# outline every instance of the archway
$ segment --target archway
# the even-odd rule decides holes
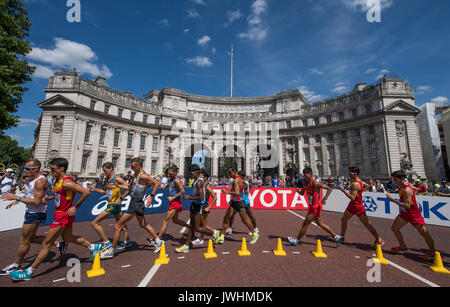
[[[236,165],[239,172],[242,170],[246,171],[245,166],[246,168],[245,161],[245,156],[242,149],[235,145],[225,145],[221,150],[218,155],[219,159],[219,163],[218,167],[219,173],[219,178],[228,176],[228,168],[233,165]]]
[[[278,159],[280,158],[276,152],[272,150],[272,146],[269,144],[262,144],[257,146],[253,152],[252,151],[253,171],[252,169],[253,175],[259,176],[262,179],[268,176],[272,177],[279,174],[279,166]]]
[[[184,162],[185,167],[184,171],[185,177],[189,177],[189,169],[192,164],[196,164],[200,166],[200,168],[206,171],[211,175],[211,157],[212,155],[209,147],[203,144],[193,144],[188,147],[185,153],[185,164]]]

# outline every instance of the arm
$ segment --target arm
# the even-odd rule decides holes
[[[387,198],[391,201],[395,203],[406,210],[410,208],[411,204],[412,197],[412,193],[410,190],[406,189],[404,191],[404,202],[397,201],[394,197],[389,194],[386,195]]]
[[[46,179],[40,179],[42,180],[38,180],[35,184],[35,188],[34,197],[33,199],[29,199],[22,197],[18,197],[18,196],[14,194],[8,193],[3,196],[2,195],[2,199],[7,200],[16,200],[15,204],[17,204],[21,202],[32,206],[37,206],[41,205],[46,193],[45,193],[48,184]]]
[[[175,185],[179,191],[175,196],[172,196],[167,199],[170,201],[170,202],[175,199],[183,195],[185,192],[184,188],[179,179],[176,179],[174,185],[175,183]],[[168,186],[168,185],[169,184],[165,185]]]
[[[233,189],[231,190],[222,190],[223,193],[228,194],[234,196],[239,196],[240,194],[240,183],[242,183],[242,181],[237,182],[235,179],[233,182]]]
[[[88,197],[90,194],[89,190],[88,190],[84,188],[80,185],[76,183],[71,180],[65,180],[62,185],[64,190],[67,190],[72,192],[81,194],[81,196],[77,203],[71,207],[68,211],[69,216],[75,216],[77,210]]]
[[[322,204],[325,205],[328,198],[332,192],[332,188],[330,186],[320,183],[316,182],[315,185],[315,189],[319,189],[319,193],[321,188],[327,190],[326,196],[322,198]]]
[[[356,183],[352,183],[351,186],[352,194],[348,193],[341,184],[341,186],[339,186],[339,188],[351,201],[353,201],[357,198],[358,194],[358,193],[361,189],[361,187],[355,182]]]
[[[211,196],[212,200],[212,201],[208,203],[208,207],[206,209],[205,207],[205,212],[209,212],[210,208],[217,202],[217,197],[215,192],[214,194],[214,192],[210,186],[208,186],[206,190],[208,195]]]
[[[156,194],[157,191],[161,184],[159,181],[152,177],[146,174],[145,174],[140,177],[144,182],[147,185],[153,185],[153,190],[151,194],[151,195],[146,198],[147,206],[150,206],[152,202],[153,198]]]
[[[198,180],[196,185],[195,187],[199,192],[199,196],[196,197],[192,196],[185,196],[184,199],[187,200],[191,200],[200,201],[204,199],[204,191],[203,186],[204,188],[204,182],[202,180]]]
[[[114,182],[118,188],[122,189],[120,190],[125,190],[125,191],[120,198],[116,200],[115,205],[120,205],[124,198],[125,199],[130,193],[130,185],[122,178],[118,176],[119,177],[116,177]]]
[[[91,191],[92,191],[102,194],[106,194],[106,190],[102,189],[99,189],[92,187],[88,190]]]

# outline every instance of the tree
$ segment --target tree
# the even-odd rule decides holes
[[[24,57],[31,51],[30,43],[25,41],[25,37],[29,36],[29,31],[31,24],[28,17],[28,12],[24,7],[22,2],[17,0],[0,0],[0,135],[5,130],[11,127],[17,126],[18,121],[18,117],[11,114],[17,112],[19,103],[22,103],[22,96],[28,89],[21,86],[26,82],[31,80],[31,74],[35,72],[35,67],[30,66]]]
[[[32,151],[30,147],[30,149],[25,149],[19,146],[17,141],[10,139],[12,138],[3,134],[0,138],[0,163],[4,164],[7,167],[12,164],[16,164],[20,166],[22,165],[30,159],[32,155]]]

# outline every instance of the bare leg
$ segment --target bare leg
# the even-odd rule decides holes
[[[347,228],[347,224],[348,222],[353,216],[354,215],[347,211],[346,210],[343,216],[342,215],[341,224],[341,236],[344,237],[345,237],[346,232]]]
[[[252,233],[254,233],[254,228],[250,221],[250,220],[245,210],[242,210],[239,214],[243,223],[245,224]]]
[[[162,223],[161,229],[160,230],[158,234],[159,237],[161,238],[165,233],[167,229],[169,223],[174,217],[177,211],[175,210],[177,209],[173,209],[167,212],[165,217]]]
[[[140,227],[143,229],[144,229],[154,238],[158,238],[158,236],[155,231],[151,225],[147,223],[144,216],[139,216],[137,215],[136,217]]]
[[[405,244],[403,236],[400,230],[409,223],[399,216],[395,219],[395,220],[391,228],[391,229],[399,242],[401,248],[406,248],[406,244]]]
[[[425,225],[417,225],[416,228],[421,235],[425,240],[429,248],[429,251],[433,253],[435,252],[435,246],[434,241],[427,229]]]
[[[39,266],[46,258],[48,255],[53,244],[59,236],[63,233],[64,229],[60,226],[59,227],[50,229],[47,234],[46,238],[42,244],[42,248],[37,257],[31,266],[32,269],[36,270]]]
[[[305,220],[299,233],[296,240],[301,241],[302,237],[306,234],[308,228],[315,218],[317,216],[313,215],[308,215]]]
[[[124,241],[130,241],[128,230],[126,225],[125,224],[122,228],[122,232],[124,233]],[[116,220],[116,222],[119,222],[121,217],[122,217],[122,215],[120,212],[119,214],[115,214],[114,217]]]
[[[102,242],[108,242],[109,240],[103,228],[100,224],[104,219],[108,218],[108,217],[112,214],[104,211],[97,216],[95,220],[91,222],[91,225],[93,228],[101,238],[102,240]]]
[[[114,235],[113,239],[112,248],[115,249],[119,241],[120,237],[120,233],[121,231],[125,226],[135,215],[136,214],[130,214],[124,213],[126,214],[123,214],[119,221],[114,225]]]
[[[360,220],[363,224],[369,231],[374,237],[376,241],[380,239],[378,234],[376,230],[371,224],[367,216],[365,215],[361,215],[359,218]]]
[[[316,221],[319,227],[320,227],[334,238],[336,237],[336,233],[326,224],[324,224],[321,217],[316,217]]]
[[[34,224],[23,225],[22,231],[22,235],[19,248],[17,254],[16,258],[14,263],[18,264],[22,264],[21,263],[28,252],[32,243],[39,243],[37,242],[32,242],[33,238],[39,227],[39,223],[32,223]]]

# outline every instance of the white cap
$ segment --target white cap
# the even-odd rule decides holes
[[[13,173],[15,171],[13,169],[9,168],[5,171],[8,173],[9,172]]]

